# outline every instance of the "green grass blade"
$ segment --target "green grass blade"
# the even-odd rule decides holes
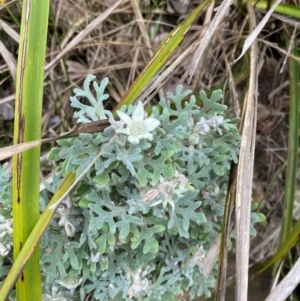
[[[144,89],[151,79],[163,65],[173,52],[183,39],[186,33],[189,29],[192,24],[208,4],[211,0],[206,0],[198,6],[185,20],[175,28],[172,31],[163,42],[152,58],[125,94],[122,99],[114,110],[118,110],[121,106],[126,105],[130,105],[142,91]]]
[[[284,258],[291,249],[299,242],[300,238],[300,220],[298,220],[298,221],[293,229],[289,234],[287,238],[280,246],[274,255],[273,255],[268,259],[264,262],[256,265],[252,267],[249,271],[250,275],[252,275],[260,273],[264,271],[268,268],[270,267]]]
[[[14,144],[40,139],[41,135],[41,123],[43,92],[45,55],[46,49],[47,24],[49,9],[49,0],[27,0],[23,2],[21,29],[18,64],[16,88],[15,128],[14,135]],[[40,171],[40,148],[37,147],[14,156],[13,165],[13,219],[14,259],[16,260],[28,237],[39,217],[39,193]],[[37,300],[41,300],[42,296],[41,283],[41,276],[39,262],[40,255],[38,247],[22,273],[16,287],[18,301]]]
[[[280,240],[282,242],[286,240],[292,227],[293,215],[294,202],[296,186],[297,176],[298,154],[299,136],[298,132],[299,126],[299,99],[300,95],[299,90],[299,64],[294,58],[289,58],[289,67],[290,89],[289,123],[288,144],[288,152],[285,187],[284,202],[283,214],[281,231]],[[291,41],[292,45],[292,52],[291,52],[294,56],[298,57],[297,41]]]
[[[286,15],[291,17],[295,17],[299,19],[300,19],[300,8],[293,5],[285,4],[281,3],[275,8],[275,12],[277,13]],[[268,5],[268,1],[261,1],[257,2],[255,1],[250,1],[256,8],[263,9],[267,9]]]

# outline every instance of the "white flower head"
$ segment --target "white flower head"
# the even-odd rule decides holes
[[[210,126],[207,124],[207,120],[203,117],[201,117],[199,121],[196,125],[197,132],[199,132],[204,134],[209,132],[210,130]]]
[[[211,128],[215,129],[216,128],[222,124],[224,120],[224,117],[222,116],[214,116],[209,119],[207,119],[203,117],[201,117],[199,121],[196,125],[196,132],[198,132],[202,134],[208,133],[211,129]]]
[[[99,262],[100,260],[100,255],[101,257],[100,252],[98,252],[95,254],[94,255],[92,251],[90,258],[91,262]]]
[[[75,233],[75,228],[73,224],[68,220],[68,216],[69,216],[72,210],[72,204],[70,201],[70,199],[67,199],[66,201],[58,206],[57,212],[60,216],[61,217],[58,223],[60,226],[64,226],[67,236],[73,236]]]
[[[121,134],[119,133],[128,135],[128,141],[133,144],[138,144],[140,139],[147,139],[152,140],[153,136],[150,132],[160,125],[160,121],[152,117],[145,118],[144,108],[142,102],[140,101],[137,106],[131,117],[131,118],[126,114],[118,110],[117,113],[120,118],[122,122],[124,122],[125,127],[116,129],[116,133]]]

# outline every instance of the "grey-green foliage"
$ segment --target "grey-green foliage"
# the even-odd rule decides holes
[[[8,164],[9,163],[4,163],[6,164],[0,165],[0,205],[1,203],[0,210],[0,223],[4,223],[7,219],[11,218],[11,201],[12,197],[11,192],[11,183],[10,179],[11,177],[9,173],[7,172]]]
[[[10,179],[11,177],[7,170],[8,166],[8,163],[4,163],[6,164],[0,165],[0,277],[6,276],[9,270],[9,266],[5,264],[5,261],[12,262],[12,244],[13,246],[12,239],[12,212],[11,208],[12,200],[11,182]]]
[[[72,210],[68,218],[75,229],[72,237],[63,236],[64,229],[57,224],[53,224],[42,240],[42,247],[46,251],[42,258],[47,283],[52,283],[58,278],[72,277],[78,279],[78,286],[73,293],[82,299],[89,293],[97,300],[174,300],[185,290],[190,292],[191,297],[204,294],[210,295],[209,287],[214,285],[213,274],[205,278],[202,273],[202,261],[205,253],[220,230],[222,219],[224,198],[226,191],[227,174],[231,160],[237,161],[239,146],[239,135],[235,125],[237,121],[225,119],[226,106],[217,102],[223,98],[220,90],[214,92],[209,100],[201,90],[202,109],[196,105],[196,97],[189,91],[183,91],[182,86],[178,86],[175,95],[168,93],[167,98],[160,101],[160,110],[154,107],[152,116],[161,122],[161,126],[152,131],[153,141],[141,139],[137,145],[127,142],[126,135],[120,134],[112,144],[106,145],[116,132],[111,126],[102,133],[94,134],[83,134],[76,138],[59,141],[60,146],[51,150],[49,159],[62,160],[61,167],[65,172],[73,171],[79,176],[102,149],[103,153],[72,194]],[[97,95],[97,99],[90,93],[89,84],[94,78],[90,76],[86,79],[85,90],[75,90],[76,97],[71,98],[72,106],[81,109],[74,114],[80,122],[95,121],[101,114],[96,112],[102,105],[104,89],[108,82],[104,80],[101,85],[93,84]],[[78,100],[77,96],[87,96],[96,107],[82,106]],[[136,107],[131,106],[121,110],[130,116]]]
[[[82,134],[77,137],[58,141],[59,146],[52,149],[48,158],[58,162],[60,171],[54,176],[52,185],[45,184],[46,189],[41,193],[41,211],[45,207],[50,192],[54,193],[58,187],[64,174],[73,171],[77,176],[81,175],[92,160],[102,151],[102,154],[77,185],[68,198],[59,208],[41,242],[42,255],[41,260],[44,282],[44,300],[84,300],[90,296],[96,300],[143,300],[147,301],[162,300],[178,300],[183,291],[188,291],[191,297],[210,294],[209,288],[214,286],[215,269],[207,278],[202,273],[203,258],[221,228],[227,179],[231,161],[237,162],[240,138],[236,126],[237,120],[225,119],[226,106],[217,102],[223,98],[220,90],[213,92],[210,98],[202,91],[196,96],[178,86],[174,95],[168,92],[167,98],[160,101],[160,110],[154,106],[152,116],[160,121],[160,126],[151,132],[154,140],[140,139],[138,144],[129,143],[125,134],[118,134],[116,139],[109,144],[119,123],[113,120],[111,113],[104,110],[103,101],[109,97],[103,92],[109,80],[105,78],[99,86],[94,80],[95,97],[89,87],[95,76],[89,75],[84,83],[84,90],[75,89],[75,96],[71,98],[71,105],[79,110],[74,114],[79,122],[89,122],[109,117],[113,125],[99,134]],[[131,106],[120,110],[130,116],[137,107]],[[92,105],[82,105],[77,98],[86,96]],[[204,102],[201,108],[196,105],[196,97]]]

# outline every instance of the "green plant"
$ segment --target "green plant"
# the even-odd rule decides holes
[[[18,56],[18,62],[16,78],[16,87],[14,129],[14,144],[36,140],[41,137],[42,112],[44,74],[44,65],[46,52],[47,30],[47,22],[49,11],[49,0],[42,1],[34,0],[26,0],[22,2],[22,16]],[[40,171],[40,148],[36,147],[14,156],[13,161],[12,194],[13,192],[13,216],[14,222],[13,235],[14,253],[14,261],[18,257],[27,239],[35,225],[39,217],[39,193]],[[39,246],[37,246],[22,273],[22,277],[16,284],[16,292],[18,300],[38,300],[42,298],[41,281],[41,273],[39,264],[40,252]]]
[[[55,215],[41,241],[41,263],[44,282],[44,300],[83,300],[90,294],[97,300],[174,300],[185,291],[189,291],[190,296],[210,295],[209,288],[214,286],[216,267],[208,278],[202,274],[202,263],[206,252],[221,229],[228,172],[231,160],[237,162],[240,138],[236,126],[237,120],[225,119],[226,106],[217,102],[223,97],[220,90],[214,91],[210,99],[201,91],[202,108],[196,107],[196,97],[189,91],[183,91],[182,85],[177,87],[175,95],[168,93],[167,100],[161,99],[159,104],[162,110],[154,107],[151,117],[147,117],[141,102],[136,106],[122,107],[117,113],[121,120],[115,120],[111,112],[104,110],[103,101],[109,97],[104,92],[109,79],[104,79],[99,86],[94,80],[95,76],[89,75],[85,81],[84,90],[75,89],[75,96],[71,98],[71,105],[78,110],[74,115],[78,121],[84,123],[109,118],[111,125],[101,133],[91,134],[82,134],[78,137],[58,141],[59,146],[52,149],[48,158],[58,162],[58,172],[54,175],[52,184],[46,184],[41,194],[41,211],[45,209],[51,193],[55,193],[65,175],[72,171],[77,176],[82,175],[93,159],[101,153],[97,160],[58,208]],[[90,101],[91,106],[81,104],[77,97],[85,97]],[[1,213],[4,222],[9,216]],[[95,93],[89,89],[92,82]],[[4,207],[10,206],[0,199]]]

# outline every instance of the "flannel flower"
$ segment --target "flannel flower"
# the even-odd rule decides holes
[[[137,106],[131,117],[120,111],[117,111],[117,113],[120,118],[123,123],[124,121],[124,127],[116,129],[116,133],[128,135],[128,141],[133,144],[138,144],[140,139],[147,139],[151,140],[154,138],[150,132],[160,125],[160,121],[152,117],[145,118],[144,108],[142,102],[140,101]]]

